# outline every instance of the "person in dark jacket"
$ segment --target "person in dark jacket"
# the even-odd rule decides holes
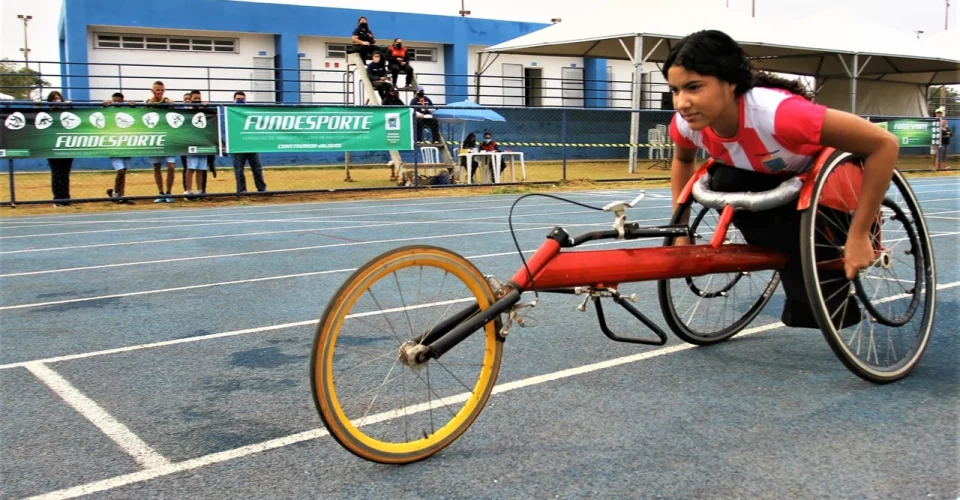
[[[405,88],[411,88],[414,74],[413,69],[409,63],[408,48],[403,46],[402,39],[396,38],[391,46],[387,48],[386,54],[388,62],[388,66],[394,83],[399,86],[399,72],[405,73]]]
[[[358,20],[357,28],[352,32],[352,41],[356,50],[360,55],[365,65],[372,56],[372,54],[378,53],[380,49],[376,44],[376,40],[374,34],[369,30],[367,18],[362,15]]]
[[[387,95],[382,102],[382,105],[399,106],[404,106],[403,102],[399,96],[399,89],[394,86],[389,86],[387,91]]]
[[[65,207],[70,205],[70,181],[69,177],[72,168],[73,158],[49,158],[48,163],[51,170],[51,185],[54,202],[54,207]],[[57,91],[51,91],[46,100],[49,102],[64,103],[63,95]],[[50,109],[57,109],[56,105]]]
[[[477,150],[478,146],[475,134],[471,132],[466,137],[461,144],[461,150]],[[471,162],[471,176],[474,180],[476,177],[476,171],[479,165],[477,159],[473,158]],[[466,168],[466,157],[460,157],[460,163],[461,167]]]
[[[375,52],[372,57],[372,61],[367,67],[367,74],[373,86],[379,94],[381,99],[385,98],[390,87],[390,83],[387,79],[387,70],[385,65],[379,52]]]
[[[439,123],[433,116],[433,104],[429,97],[425,96],[425,90],[422,85],[418,85],[416,95],[409,105],[413,107],[416,119],[416,142],[423,142],[423,130],[425,126],[430,128],[432,141],[436,143],[440,142]]]

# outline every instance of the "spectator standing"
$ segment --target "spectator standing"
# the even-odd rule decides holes
[[[49,158],[48,163],[51,170],[51,185],[54,202],[54,207],[66,207],[70,205],[70,181],[69,177],[73,162],[73,158]],[[51,91],[47,97],[47,102],[68,104],[70,102],[65,102],[61,93],[57,91]],[[56,109],[60,106],[52,106],[51,109]]]
[[[947,155],[952,135],[952,131],[949,126],[949,122],[945,117],[945,107],[940,107],[935,112],[935,116],[939,119],[941,143],[938,151],[938,155],[936,165],[936,170],[944,170],[949,168],[946,163]]]
[[[206,179],[206,172],[208,168],[207,161],[205,155],[195,155],[187,155],[187,166],[185,194],[188,199],[193,199],[193,195],[203,194]],[[198,90],[194,90],[190,92],[192,106],[186,109],[193,111],[198,111],[207,106],[207,102],[202,101],[202,93]],[[194,179],[196,182],[197,190],[193,192],[192,187]]]
[[[182,168],[182,186],[185,192],[187,190],[187,171],[188,173],[187,157],[185,154],[180,156]],[[188,106],[192,101],[192,96],[191,92],[186,92],[183,96],[183,103]]]
[[[123,199],[125,190],[125,175],[130,166],[131,158],[127,157],[114,157],[110,158],[111,164],[116,171],[114,187],[106,190],[107,196],[113,199],[114,203],[125,204],[133,204],[132,200]],[[124,94],[117,92],[112,95],[111,100],[103,102],[103,106],[118,106],[124,104]],[[129,106],[133,107],[136,105],[133,101],[129,101]]]
[[[391,86],[391,84],[387,77],[387,69],[382,59],[382,56],[378,51],[372,55],[372,61],[367,67],[367,74],[373,86],[377,91],[381,99],[385,98]]]
[[[154,201],[154,203],[173,203],[173,199],[171,193],[175,175],[175,166],[176,158],[172,156],[165,157],[151,157],[148,159],[153,166],[154,177],[158,189],[159,195]],[[165,87],[162,81],[155,81],[151,89],[152,96],[145,101],[144,105],[149,107],[154,106],[163,106],[174,104],[174,101],[164,96],[165,92]],[[164,188],[161,166],[165,162],[167,166],[166,191]]]
[[[378,53],[380,49],[376,44],[376,40],[374,34],[369,29],[367,18],[362,15],[358,20],[358,24],[352,34],[352,41],[365,65],[374,53]]]
[[[399,72],[405,73],[405,89],[411,88],[414,74],[413,69],[409,64],[408,49],[403,46],[402,39],[396,38],[391,46],[387,49],[386,53],[392,80],[395,85],[399,85]]]
[[[422,85],[418,85],[416,95],[410,104],[414,109],[416,120],[416,142],[423,142],[423,131],[424,127],[430,127],[432,142],[436,143],[440,143],[439,123],[433,116],[434,110],[432,100],[425,95],[425,90]]]
[[[267,189],[263,176],[261,159],[258,153],[233,153],[232,156],[237,192],[239,194],[247,191],[245,178],[243,169],[245,163],[249,163],[255,184],[258,192],[265,192]],[[245,104],[246,99],[245,92],[239,91],[234,94],[233,98],[235,104]]]

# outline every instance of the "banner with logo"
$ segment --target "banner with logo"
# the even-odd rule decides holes
[[[118,107],[74,109],[0,109],[0,119],[4,125],[0,129],[0,157],[27,158],[128,157],[173,156],[196,154],[217,154],[219,150],[218,113],[216,108],[187,109],[183,108],[136,108]]]
[[[372,108],[303,107],[299,108],[231,106],[225,110],[227,151],[233,153],[258,152],[264,153],[283,152],[311,152],[412,150],[414,133],[411,108]]]
[[[929,119],[894,119],[882,122],[876,122],[877,125],[891,132],[897,137],[901,147],[928,147],[932,145],[935,137],[939,130],[937,121]]]

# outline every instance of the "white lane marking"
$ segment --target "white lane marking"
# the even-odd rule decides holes
[[[72,384],[51,368],[41,363],[29,363],[24,366],[29,371],[69,405],[104,433],[118,446],[125,452],[132,456],[137,463],[147,469],[171,465],[169,461],[157,452],[95,402],[77,389]]]
[[[960,220],[960,217],[950,217],[944,216],[930,215],[926,215],[923,217],[930,219],[954,220]]]
[[[116,354],[141,350],[222,338],[254,333],[266,332],[317,324],[317,319],[238,330],[194,337],[190,337],[158,342],[123,347],[62,356],[54,357],[38,360],[0,365],[0,370],[17,368],[39,363],[45,364]]]
[[[40,363],[47,364],[102,356],[181,344],[185,344],[253,333],[258,333],[310,325],[316,325],[319,319],[302,321],[219,333],[130,346],[47,358],[21,362],[17,362],[0,365],[0,370],[12,369],[26,366],[32,363]],[[960,281],[945,284],[937,285],[937,291],[960,286]],[[908,297],[908,295],[902,294],[898,296],[894,296],[883,299],[877,303]]]
[[[26,500],[59,500],[68,499],[142,482],[173,474],[203,467],[327,436],[329,432],[324,429],[314,429],[287,436],[179,462],[160,466],[149,469],[59,490],[32,497]],[[698,347],[691,344],[680,344],[633,355],[617,358],[496,385],[493,390],[493,394],[500,394],[533,386],[654,358],[692,349]],[[364,425],[369,425],[428,410],[431,403],[421,403],[401,409],[384,412],[364,418]],[[778,322],[745,330],[733,339],[740,338],[782,327],[782,323]],[[444,398],[443,402],[449,403],[466,400],[469,394],[465,393]]]
[[[327,436],[329,432],[324,429],[314,429],[283,437],[195,458],[139,471],[31,497],[27,500],[63,500],[105,491],[219,463],[260,453]],[[496,385],[492,394],[499,394],[536,385],[662,356],[694,348],[693,344],[679,344],[673,346],[582,366]],[[425,411],[422,404],[395,411],[387,412],[369,417],[365,421],[371,423],[380,422],[403,414],[410,415],[412,410]],[[778,322],[745,330],[731,341],[735,342],[740,338],[785,326]],[[937,286],[938,289],[949,288],[960,285],[960,281],[946,285]],[[460,395],[452,398],[464,397]]]
[[[181,262],[225,258],[304,251],[331,248],[411,241],[440,239],[509,233],[509,230],[499,230],[497,231],[490,231],[401,238],[320,245],[259,251],[176,258],[103,265],[56,269],[5,274],[0,275],[0,278],[7,278],[48,274],[133,266],[177,262]],[[515,229],[515,232],[549,229],[554,226],[542,226],[530,228]]]
[[[229,281],[184,286],[135,292],[131,292],[44,302],[13,305],[0,307],[0,311],[84,302],[109,299],[165,293],[189,290],[279,280],[355,271],[358,268],[345,268],[333,270],[317,271]],[[636,240],[588,243],[580,246],[587,247],[643,242],[653,240],[653,238],[645,238]],[[471,260],[510,255],[516,255],[517,251],[505,252],[467,256],[466,258]],[[533,253],[536,249],[524,250],[524,253]]]
[[[85,245],[77,245],[57,247],[47,247],[5,251],[0,251],[0,255],[96,248],[189,241],[257,236],[296,233],[308,233],[324,235],[324,231],[373,228],[391,226],[442,224],[462,224],[468,222],[479,224],[503,224],[503,222],[482,222],[494,219],[504,219],[503,215],[458,219],[427,220],[417,221],[359,221],[364,224],[357,224],[358,221],[347,221],[334,220],[314,221],[324,223],[351,223],[356,225],[271,231],[220,235],[216,235],[121,242]],[[514,215],[513,219],[545,216],[580,214],[590,214],[584,210],[552,212],[534,214]],[[532,224],[515,222],[513,224]],[[570,224],[570,226],[576,226],[581,224]]]
[[[89,234],[97,234],[136,231],[154,231],[159,229],[204,227],[218,225],[255,224],[260,223],[292,223],[323,222],[327,219],[356,219],[364,217],[378,217],[384,215],[381,211],[371,211],[371,213],[359,214],[350,214],[278,219],[266,219],[212,222],[191,224],[181,224],[162,226],[123,228],[47,233],[23,235],[0,236],[0,240],[34,238]],[[549,203],[535,203],[520,205],[525,209],[553,206],[569,205],[563,202],[551,202]],[[407,215],[429,213],[436,213],[437,209],[400,212],[390,212],[389,216]],[[443,213],[466,211],[479,211],[477,207],[443,209]],[[484,207],[484,210],[508,210],[509,206]],[[645,207],[649,208],[664,208],[662,207]]]

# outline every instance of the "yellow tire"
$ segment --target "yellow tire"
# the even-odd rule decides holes
[[[311,379],[314,401],[324,425],[340,444],[359,457],[379,463],[400,464],[422,460],[443,449],[459,437],[476,419],[491,393],[498,374],[502,353],[502,342],[497,335],[498,321],[491,321],[440,358],[411,366],[400,357],[401,347],[458,309],[478,305],[481,311],[494,303],[493,293],[483,276],[468,260],[452,251],[430,246],[410,246],[387,252],[373,259],[355,272],[333,296],[319,323],[311,359]],[[415,285],[416,293],[404,294],[404,285]],[[423,283],[440,277],[436,286]]]

